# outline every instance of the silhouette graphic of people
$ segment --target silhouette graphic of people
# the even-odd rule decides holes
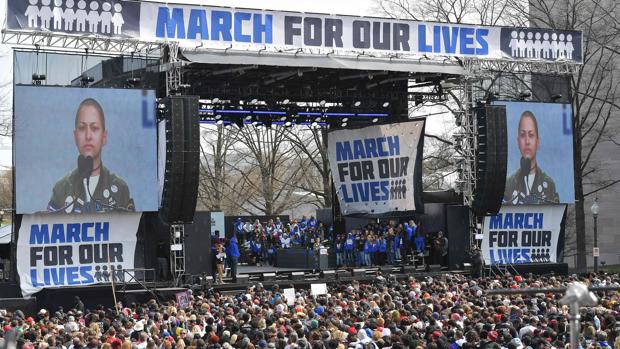
[[[66,7],[63,14],[64,25],[64,29],[67,31],[72,31],[73,29],[73,24],[76,18],[75,13],[73,9],[74,4],[74,0],[66,0],[65,7],[66,5]]]
[[[114,30],[113,33],[115,34],[119,34],[119,36],[122,32],[122,27],[125,23],[123,17],[121,13],[122,9],[122,5],[119,3],[114,4],[114,9],[115,13],[112,17],[112,22],[114,26]]]
[[[40,11],[38,6],[38,0],[29,0],[29,4],[30,4],[27,8],[25,13],[24,14],[27,18],[28,23],[28,27],[30,27],[34,28],[38,27],[38,19],[40,15]]]
[[[509,46],[511,49],[511,55],[514,57],[518,57],[518,41],[517,36],[518,38],[518,32],[514,30],[511,33],[511,39],[509,45]]]
[[[75,11],[76,25],[76,30],[79,31],[86,31],[86,25],[87,13],[85,9],[86,7],[86,2],[83,0],[79,0],[77,6],[78,4],[78,10]]]
[[[95,271],[94,278],[99,282],[103,281],[102,280],[102,274],[100,270],[100,266],[95,266]]]
[[[62,7],[62,0],[54,0],[54,7],[52,11],[53,15],[53,22],[54,26],[53,28],[57,30],[61,30],[62,28],[63,11],[61,5]]]
[[[92,10],[88,12],[87,18],[89,25],[89,32],[93,33],[97,33],[98,31],[98,25],[101,19],[98,10],[99,6],[98,2],[94,1],[90,1],[90,8]]]
[[[112,14],[110,11],[112,7],[112,6],[109,2],[105,2],[102,6],[102,11],[100,16],[101,24],[101,32],[107,34],[111,33],[111,28]]]
[[[50,7],[51,0],[42,0],[42,6],[39,12],[40,20],[41,18],[41,29],[50,29],[51,21],[51,20],[53,16],[52,10]]]
[[[124,282],[124,271],[122,267],[123,266],[119,264],[118,266],[117,264],[117,268],[116,272],[117,276],[117,280],[120,282]]]
[[[572,35],[570,34],[569,33],[566,37],[566,43],[565,47],[566,57],[567,59],[571,59],[573,58],[573,54],[574,48],[572,41]]]
[[[102,268],[102,273],[103,281],[105,282],[109,282],[110,280],[109,275],[110,277],[110,275],[107,269],[107,266],[104,265]]]

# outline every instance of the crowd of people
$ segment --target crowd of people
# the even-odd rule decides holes
[[[212,237],[213,253],[221,257],[215,260],[216,265],[224,266],[228,264],[231,269],[235,268],[244,251],[248,252],[245,259],[248,264],[257,265],[265,264],[274,265],[277,249],[297,248],[318,249],[324,247],[331,248],[336,257],[337,267],[351,267],[385,265],[408,261],[411,255],[430,255],[433,263],[445,265],[448,248],[448,240],[440,230],[429,239],[430,235],[423,231],[421,223],[411,220],[401,223],[394,220],[368,224],[348,232],[334,232],[333,225],[326,226],[312,217],[308,218],[304,216],[300,220],[295,219],[290,222],[284,222],[277,218],[262,222],[257,219],[253,222],[237,219],[234,224],[234,239],[221,239],[215,231]]]
[[[300,289],[286,293],[276,285],[266,290],[260,283],[234,295],[224,295],[214,291],[194,292],[183,306],[172,300],[162,303],[152,300],[145,304],[117,304],[116,310],[100,306],[86,307],[79,298],[72,309],[42,309],[36,314],[27,314],[21,311],[0,311],[2,327],[0,345],[4,348],[29,349],[337,349],[384,349],[445,349],[498,348],[514,349],[569,348],[568,307],[560,303],[561,294],[547,293],[532,295],[488,295],[490,289],[552,288],[563,287],[574,281],[580,281],[592,286],[620,286],[619,275],[598,275],[558,277],[512,276],[477,278],[454,274],[431,277],[402,279],[378,274],[370,283],[330,284],[325,295],[311,295],[311,291]],[[581,348],[620,348],[620,298],[618,292],[601,293],[598,307],[582,308],[582,328],[579,339]]]

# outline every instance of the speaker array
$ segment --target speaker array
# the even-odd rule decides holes
[[[165,117],[166,156],[164,182],[160,212],[160,216],[163,221],[171,224],[176,223],[189,223],[193,221],[197,199],[197,193],[199,174],[199,115],[198,96],[169,96],[164,99],[165,109],[164,113]]]
[[[504,106],[497,106],[487,105],[476,109],[476,114],[478,138],[478,147],[476,155],[477,167],[477,175],[476,188],[472,205],[473,212],[480,216],[493,215],[498,213],[501,207],[505,187],[507,166],[507,142],[506,111]]]

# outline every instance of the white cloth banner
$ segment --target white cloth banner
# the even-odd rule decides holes
[[[71,215],[43,214],[24,215],[19,232],[17,247],[17,267],[23,296],[27,297],[45,288],[54,288],[70,286],[83,286],[114,281],[121,282],[125,277],[122,269],[133,269],[138,227],[141,213],[113,213],[111,214],[93,214]]]
[[[498,215],[484,218],[482,246],[482,253],[486,265],[498,265],[532,263],[558,263],[558,243],[562,228],[562,223],[566,206],[562,205],[524,205],[522,206],[503,206]]]
[[[424,129],[424,120],[373,126],[357,129],[346,129],[333,131],[328,134],[328,151],[331,173],[343,214],[379,215],[390,212],[417,210],[416,200],[420,194],[417,189],[421,187],[421,179],[415,172],[418,158],[421,154],[420,140]]]

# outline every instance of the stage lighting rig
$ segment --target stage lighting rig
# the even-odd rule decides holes
[[[33,73],[32,76],[32,84],[35,85],[40,85],[43,83],[41,82],[46,80],[46,76],[45,74],[41,74]]]
[[[95,80],[93,76],[86,75],[82,75],[80,79],[81,85],[82,87],[86,87]]]

